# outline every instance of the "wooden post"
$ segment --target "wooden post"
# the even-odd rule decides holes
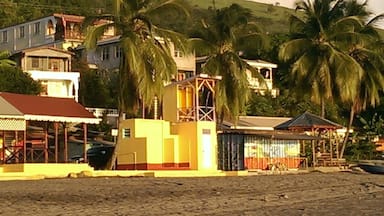
[[[200,107],[199,98],[199,91],[200,93],[198,78],[196,78],[195,83],[195,87],[194,85],[195,90],[195,94],[196,108],[195,108],[196,110],[195,119],[193,120],[198,121],[199,121],[200,116],[200,112],[199,105]]]
[[[330,129],[328,130],[329,142],[329,150],[331,154],[330,153],[331,157],[331,161],[333,158],[333,148],[332,133],[333,135],[332,131],[334,131]]]
[[[87,148],[87,124],[85,123],[83,123],[83,129],[84,139],[83,152],[83,156],[84,162],[87,162],[87,152],[86,154]]]
[[[64,161],[65,163],[68,162],[68,145],[67,141],[68,143],[67,130],[67,126],[64,122]]]
[[[15,162],[18,163],[19,163],[19,159],[20,153],[18,147],[19,149],[18,142],[18,132],[17,130],[13,131],[15,132],[15,136],[14,141],[16,142],[12,143],[11,142],[12,148],[12,150],[15,158]]]
[[[58,123],[56,122],[54,122],[55,136],[55,162],[58,163]]]
[[[23,146],[23,163],[26,163],[27,151],[26,147],[27,135],[26,128],[24,131]]]
[[[5,164],[5,136],[4,138],[5,134],[4,131],[1,131],[1,137],[2,141],[1,146],[2,156],[1,154],[2,158],[1,159],[3,164]]]
[[[48,122],[46,122],[45,127],[45,133],[44,148],[44,159],[45,163],[48,163]]]

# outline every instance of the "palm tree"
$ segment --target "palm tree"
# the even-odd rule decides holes
[[[384,89],[384,53],[382,48],[384,43],[379,33],[372,25],[383,16],[377,16],[365,24],[358,32],[360,35],[343,44],[343,49],[360,64],[364,72],[361,80],[357,88],[357,94],[353,101],[347,103],[350,107],[350,115],[346,133],[345,134],[340,153],[340,157],[343,157],[344,152],[348,138],[350,129],[354,120],[354,116],[364,110],[369,106],[375,107],[376,105],[380,103],[380,94]],[[365,13],[365,15],[361,17],[364,22],[370,13]]]
[[[218,75],[223,79],[216,84],[216,100],[215,105],[217,114],[222,121],[224,117],[236,118],[244,109],[249,97],[249,85],[246,74],[246,70],[250,70],[254,74],[259,74],[256,69],[252,67],[238,55],[241,50],[241,46],[245,43],[249,44],[253,41],[257,41],[260,46],[264,46],[267,42],[265,35],[262,34],[260,29],[253,23],[248,20],[251,16],[250,11],[236,4],[232,4],[231,6],[216,10],[213,10],[213,16],[212,20],[203,20],[200,31],[194,33],[192,41],[194,48],[198,51],[200,55],[208,57],[202,69],[203,73],[215,76]],[[261,75],[258,76],[259,80],[264,83]]]
[[[325,117],[325,101],[334,99],[334,91],[341,92],[338,99],[343,102],[352,101],[357,95],[357,88],[363,75],[363,69],[357,61],[342,50],[338,46],[339,41],[343,41],[357,34],[352,30],[363,25],[357,17],[353,16],[347,15],[345,11],[346,4],[343,0],[303,0],[297,3],[296,9],[304,14],[292,15],[290,19],[290,28],[292,39],[281,45],[279,52],[279,58],[284,61],[292,63],[290,80],[295,91],[299,96],[303,94],[309,93],[313,102],[321,105],[321,116]]]
[[[164,83],[170,81],[172,76],[177,72],[176,65],[170,52],[170,44],[173,43],[176,47],[182,51],[187,52],[187,42],[183,35],[167,29],[154,25],[152,18],[159,15],[163,11],[174,10],[182,14],[189,15],[184,2],[177,0],[114,0],[113,13],[89,18],[85,21],[85,25],[88,26],[85,43],[86,47],[91,48],[95,47],[97,41],[106,29],[113,26],[120,37],[120,45],[122,49],[123,56],[121,60],[119,74],[119,89],[118,102],[120,117],[122,117],[122,113],[126,113],[128,117],[136,116],[140,102],[150,107],[155,97],[161,100],[161,96],[163,92]],[[114,153],[111,159],[109,168],[112,168],[115,160],[118,147],[116,144]],[[96,25],[88,25],[99,19],[108,20],[104,24]]]

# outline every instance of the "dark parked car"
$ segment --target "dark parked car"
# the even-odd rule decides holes
[[[101,170],[105,169],[109,159],[111,158],[114,150],[114,145],[102,144],[104,145],[95,145],[88,149],[87,152],[87,156],[89,165],[93,167],[96,170]]]

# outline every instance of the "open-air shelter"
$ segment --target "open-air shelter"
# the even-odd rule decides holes
[[[97,124],[102,120],[97,118],[80,104],[71,98],[60,98],[41,96],[27,95],[3,92],[0,92],[0,157],[3,164],[15,163],[44,162],[46,163],[51,162],[68,162],[68,129],[73,126],[81,124],[82,126],[84,144],[82,153],[85,162],[86,160],[87,128],[87,124]]]
[[[312,141],[312,148],[313,166],[322,165],[326,166],[331,165],[337,165],[341,162],[339,148],[339,142],[340,138],[336,130],[344,127],[329,120],[313,114],[309,112],[306,112],[293,118],[274,127],[275,130],[286,130],[298,132],[305,132],[310,134],[310,135],[319,137],[320,139]]]

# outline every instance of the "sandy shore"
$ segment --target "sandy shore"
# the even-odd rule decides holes
[[[0,182],[0,215],[384,215],[384,175],[377,175],[345,172],[327,173],[312,172],[307,174],[277,175],[237,177],[171,178],[136,177],[126,178],[88,178],[66,179],[51,179],[28,181],[6,181]]]

